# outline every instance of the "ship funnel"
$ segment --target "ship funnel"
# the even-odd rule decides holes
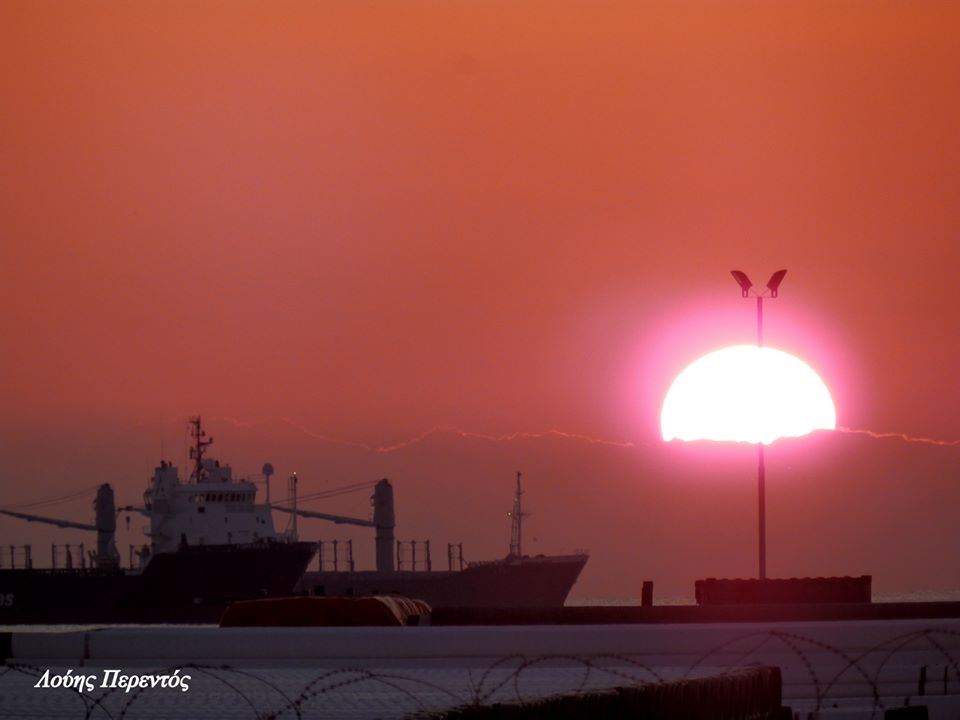
[[[116,521],[116,513],[113,488],[105,483],[98,487],[94,505],[95,511],[95,524],[97,531],[97,548],[96,565],[100,568],[116,567],[120,562],[115,543]]]
[[[378,572],[393,572],[395,568],[394,563],[394,537],[395,517],[393,491],[389,480],[383,479],[376,483],[373,497],[374,513],[374,521],[376,532],[376,567]]]

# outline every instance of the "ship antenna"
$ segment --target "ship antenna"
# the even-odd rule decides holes
[[[195,482],[203,482],[206,478],[206,471],[203,465],[203,456],[207,447],[213,443],[213,437],[207,438],[206,432],[202,428],[200,415],[190,419],[189,423],[192,427],[191,434],[194,440],[194,444],[190,449],[190,458],[195,461],[194,474]]]
[[[521,481],[522,473],[518,471],[516,474],[516,488],[513,509],[508,515],[512,519],[510,553],[510,557],[522,558],[522,519],[528,515],[522,512],[521,501],[521,497],[523,493],[521,487]]]

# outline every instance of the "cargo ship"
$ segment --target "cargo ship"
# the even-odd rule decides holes
[[[249,481],[233,479],[231,467],[205,456],[212,439],[205,434],[199,417],[191,420],[193,444],[189,451],[193,466],[188,482],[181,482],[176,466],[163,460],[155,469],[140,506],[116,507],[111,485],[99,485],[94,503],[95,523],[91,525],[2,509],[4,515],[66,528],[96,532],[96,550],[86,553],[81,544],[75,554],[68,546],[63,554],[63,567],[35,567],[30,546],[21,546],[19,559],[12,544],[6,557],[0,552],[0,624],[215,622],[230,601],[290,594],[316,552],[317,543],[299,542],[293,534],[275,532],[269,506],[256,503],[256,486]],[[117,514],[124,511],[142,514],[149,518],[148,542],[131,555],[131,567],[122,568],[115,538]]]
[[[395,543],[393,535],[394,517],[392,489],[387,479],[376,483],[373,499],[374,519],[370,524],[376,528],[376,571],[353,571],[352,560],[347,559],[348,568],[307,572],[298,585],[298,590],[309,594],[334,596],[394,594],[425,600],[434,608],[464,607],[536,608],[561,607],[589,558],[585,552],[552,556],[543,555],[527,556],[522,553],[522,522],[526,514],[522,510],[521,472],[516,475],[516,490],[511,517],[511,548],[505,558],[490,561],[464,562],[461,545],[447,545],[447,570],[433,570],[429,542],[420,543],[419,564],[417,557],[417,543],[406,543],[408,569],[402,569],[404,543]],[[368,524],[363,521],[304,511],[302,515],[358,524]],[[320,560],[323,564],[325,543],[320,543]]]
[[[140,506],[117,507],[110,484],[99,485],[94,503],[95,521],[92,525],[3,509],[0,513],[24,520],[97,533],[96,550],[87,552],[82,545],[53,556],[50,568],[35,567],[30,547],[4,544],[0,548],[0,625],[82,623],[214,623],[231,601],[302,594],[343,595],[400,594],[423,599],[435,607],[561,607],[589,557],[585,554],[528,557],[522,554],[522,522],[520,473],[514,503],[510,551],[506,557],[495,561],[464,563],[461,546],[448,546],[449,569],[433,571],[430,563],[428,542],[417,563],[415,543],[404,570],[404,544],[396,541],[393,490],[388,479],[359,485],[373,488],[373,519],[351,518],[298,508],[296,475],[290,477],[288,498],[272,504],[268,493],[272,465],[264,464],[267,502],[257,503],[257,485],[246,479],[235,479],[231,467],[207,456],[211,442],[198,417],[191,419],[190,476],[183,482],[174,464],[163,460],[155,469]],[[342,571],[337,564],[335,541],[333,569],[307,572],[312,558],[332,544],[299,541],[296,520],[300,516],[374,528],[376,532],[376,571],[354,571],[352,557]],[[139,513],[149,519],[146,541],[139,549],[132,548],[127,568],[122,566],[116,544],[116,519],[120,513]],[[273,522],[274,510],[292,515],[291,530],[278,533]]]

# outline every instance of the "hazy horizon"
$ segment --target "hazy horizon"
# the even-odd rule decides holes
[[[301,495],[387,476],[395,486],[398,540],[431,540],[434,568],[446,569],[445,543],[463,543],[465,560],[489,560],[507,555],[515,471],[524,472],[525,554],[561,554],[586,548],[592,556],[571,596],[619,599],[639,596],[643,580],[654,580],[657,598],[692,597],[693,581],[703,577],[750,577],[756,574],[756,453],[754,445],[730,443],[617,443],[550,432],[526,434],[512,439],[486,437],[448,428],[380,449],[320,438],[281,420],[244,424],[210,416],[204,423],[215,442],[209,455],[232,465],[236,473],[259,482],[259,499],[263,501],[262,463],[273,463],[272,500],[286,497],[286,477],[297,471]],[[767,449],[768,574],[772,577],[872,574],[875,592],[945,591],[960,588],[960,575],[952,564],[951,546],[938,540],[954,531],[952,504],[960,498],[960,486],[938,469],[954,461],[958,448],[850,433],[822,431],[803,438],[779,440]],[[185,423],[86,428],[78,444],[58,446],[58,455],[39,465],[31,459],[41,453],[44,437],[18,436],[15,454],[26,459],[6,467],[11,476],[35,480],[7,489],[5,506],[49,497],[36,491],[66,477],[62,494],[101,482],[114,484],[118,505],[139,504],[164,442],[166,459],[178,465],[182,479],[187,478]],[[11,518],[0,518],[0,544],[33,542],[36,564],[49,565],[49,543],[94,541],[81,532],[38,526]],[[370,530],[301,519],[300,536],[310,540],[352,539],[358,568],[373,569],[373,538]],[[370,489],[326,500],[301,503],[306,508],[363,518],[370,516]],[[92,517],[92,492],[65,505],[24,511],[87,522]],[[146,519],[132,514],[129,530],[123,520],[118,525],[118,546],[126,563],[128,543],[142,544]],[[900,506],[890,507],[884,498],[901,493]],[[281,530],[288,518],[276,512],[275,523]],[[908,477],[912,493],[902,489]]]

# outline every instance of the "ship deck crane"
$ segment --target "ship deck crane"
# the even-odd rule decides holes
[[[113,489],[110,485],[105,483],[98,487],[94,504],[96,521],[94,525],[7,510],[0,510],[1,514],[32,522],[38,522],[52,525],[62,528],[76,529],[97,532],[97,542],[96,565],[100,568],[116,568],[119,564],[119,556],[116,549],[115,539],[116,525],[116,514]]]
[[[0,510],[0,514],[9,516],[25,520],[29,522],[36,522],[54,525],[57,527],[83,530],[90,531],[96,531],[99,529],[94,525],[59,519],[40,516],[8,510]]]
[[[347,524],[368,527],[376,527],[375,521],[336,515],[314,511],[275,506],[272,506],[273,510],[303,517],[326,520],[338,524]]]
[[[373,521],[296,508],[296,495],[291,497],[291,507],[271,506],[275,510],[297,516],[324,520],[336,523],[375,528],[376,560],[377,570],[381,572],[394,572],[394,539],[395,515],[392,486],[387,478],[376,482],[373,498],[374,514]]]

